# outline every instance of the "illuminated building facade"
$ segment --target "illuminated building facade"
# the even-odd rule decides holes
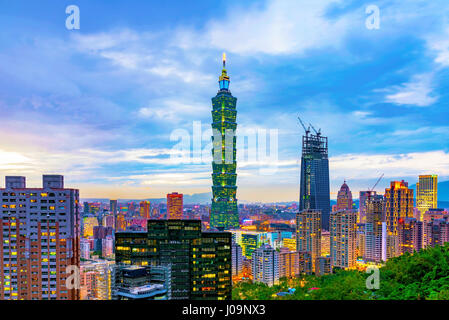
[[[167,194],[167,219],[182,219],[183,217],[183,194],[180,194],[176,192],[174,192],[170,194]]]
[[[94,227],[98,226],[99,225],[97,217],[90,216],[82,218],[82,222],[83,236],[84,238],[93,237],[93,233]]]
[[[386,261],[386,224],[384,220],[384,203],[383,196],[379,195],[372,195],[367,197],[366,203],[365,243],[365,253],[364,257],[366,261],[373,262],[377,262]]]
[[[112,300],[112,293],[114,274],[114,266],[112,262],[108,261],[92,261],[90,262],[82,263],[80,267],[80,292],[81,300]]]
[[[359,194],[359,213],[358,222],[361,223],[366,223],[366,214],[367,200],[376,196],[377,195],[376,191],[360,191]]]
[[[331,257],[329,256],[322,256],[317,258],[316,266],[316,275],[320,276],[330,274],[332,273],[332,268]]]
[[[291,251],[293,251],[297,250],[297,241],[296,237],[292,237],[294,238],[283,238],[282,241],[282,246],[287,248]]]
[[[0,242],[3,246],[0,262],[2,266],[0,270],[0,300],[79,300],[79,289],[66,287],[66,279],[70,275],[66,273],[66,267],[72,265],[80,267],[79,195],[78,190],[64,188],[64,180],[62,175],[43,175],[43,188],[26,188],[25,177],[7,176],[5,188],[0,188],[0,221],[2,228],[0,235]]]
[[[213,108],[212,113],[212,128],[213,132],[212,141],[213,147],[212,154],[213,158],[212,167],[213,170],[212,177],[213,184],[212,189],[213,194],[210,217],[210,226],[219,230],[239,228],[239,218],[236,194],[237,189],[236,182],[237,178],[236,169],[237,164],[236,153],[236,138],[235,134],[237,125],[236,120],[237,113],[236,108],[237,98],[233,97],[229,89],[230,80],[225,67],[225,57],[223,57],[223,67],[222,74],[219,79],[219,90],[216,96],[212,100],[212,104]]]
[[[151,205],[150,201],[141,201],[139,205],[140,207],[140,215],[141,217],[146,219],[150,219],[150,211]],[[182,200],[182,194],[181,196],[181,202]],[[182,207],[182,204],[181,205]]]
[[[387,259],[400,255],[400,242],[398,236],[398,227],[399,219],[404,218],[413,217],[414,192],[413,189],[408,188],[408,183],[402,180],[403,181],[391,181],[390,188],[386,188],[384,197],[385,201],[385,219],[387,231]]]
[[[400,254],[403,254],[407,252],[412,254],[415,250],[417,252],[421,250],[423,245],[423,222],[414,218],[399,218],[398,229],[399,246]]]
[[[253,280],[256,282],[260,282],[264,283],[269,286],[272,286],[279,283],[280,274],[279,273],[279,252],[275,250],[267,244],[265,244],[258,248],[254,251],[252,255],[252,268]]]
[[[434,247],[437,245],[443,246],[445,243],[449,242],[449,223],[448,219],[431,219],[433,220],[423,222],[424,226],[424,233],[425,235],[423,241],[424,241],[423,246],[426,247],[430,246]]]
[[[321,256],[326,256],[330,255],[330,232],[328,231],[323,231],[322,229],[321,236]]]
[[[423,221],[423,216],[428,209],[433,209],[437,208],[437,191],[438,179],[437,175],[420,175],[418,183],[416,185],[416,206],[420,213],[419,221]]]
[[[330,254],[333,267],[338,267],[344,269],[351,269],[355,267],[357,255],[356,254],[356,230],[357,212],[353,210],[340,210],[331,213],[330,222]]]
[[[296,251],[285,247],[281,247],[279,251],[279,277],[282,278],[286,277],[289,278],[293,278],[300,274],[299,253]]]
[[[356,256],[359,257],[364,257],[366,248],[365,246],[366,242],[366,235],[365,224],[358,223],[356,229]]]
[[[322,223],[321,221],[322,217],[321,210],[314,210],[310,209],[308,210],[304,210],[300,212],[296,215],[296,233],[297,251],[306,251],[310,253],[312,265],[312,269],[315,270],[315,265],[317,257],[321,256],[321,229]]]
[[[337,210],[352,210],[353,206],[352,193],[349,188],[345,180],[344,182],[339,191],[338,190],[337,201]]]
[[[398,222],[400,218],[413,217],[413,206],[414,194],[413,189],[408,189],[408,183],[402,180],[403,181],[395,181],[391,182],[390,187],[385,190],[385,216],[387,231],[390,234],[397,235]]]
[[[328,144],[328,139],[319,133],[315,135],[306,130],[306,135],[303,136],[302,147],[300,188],[299,211],[312,209],[321,210],[322,219],[321,220],[321,229],[325,230],[329,230],[330,198],[329,175]]]
[[[234,241],[242,247],[243,256],[249,259],[251,259],[253,251],[260,247],[264,244],[268,244],[268,233],[259,231],[251,231],[238,229],[226,230],[232,233],[232,238],[233,236]]]
[[[166,265],[171,264],[171,299],[207,299],[226,300],[231,298],[232,274],[231,265],[232,261],[231,241],[232,237],[230,233],[224,232],[201,232],[201,220],[157,220],[149,219],[148,223],[147,232],[122,232],[116,233],[116,244],[115,255],[117,264],[123,264],[144,266],[149,265]]]

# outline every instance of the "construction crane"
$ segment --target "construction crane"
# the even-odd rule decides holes
[[[317,136],[321,135],[321,129],[320,129],[317,131],[310,122],[309,124],[311,128],[312,126],[312,128],[316,134]]]
[[[306,133],[307,136],[310,132],[310,127],[308,128],[306,128],[303,122],[299,116],[298,115],[298,119],[300,123],[304,129]]]
[[[378,179],[374,185],[369,191],[372,192],[374,189],[378,184],[383,177],[384,175],[384,173],[382,173],[382,174]]]

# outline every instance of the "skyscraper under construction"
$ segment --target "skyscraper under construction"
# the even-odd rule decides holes
[[[327,137],[322,136],[320,130],[314,132],[316,134],[310,133],[310,127],[306,128],[301,120],[301,123],[305,130],[305,135],[302,140],[301,174],[300,177],[300,188],[299,211],[310,209],[322,210],[321,221],[323,230],[329,230],[330,200],[329,173],[328,148],[328,141]]]

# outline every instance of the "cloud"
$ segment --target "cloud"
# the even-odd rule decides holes
[[[401,178],[418,176],[420,174],[432,173],[444,176],[449,176],[449,152],[441,151],[418,152],[399,154],[378,154],[374,155],[364,154],[346,154],[330,158],[330,169],[333,179],[339,179],[348,178],[359,179],[374,178],[379,176],[379,173],[385,173],[385,177],[394,177]]]
[[[398,86],[393,86],[380,91],[393,92],[385,97],[385,102],[391,103],[399,105],[412,105],[421,107],[425,107],[429,106],[433,104],[437,101],[439,97],[433,93],[432,80],[432,74],[419,74],[413,76],[411,80]]]
[[[200,46],[214,48],[244,55],[251,55],[259,53],[273,55],[299,53],[303,53],[307,50],[321,48],[339,46],[346,33],[350,30],[352,24],[357,22],[357,18],[349,14],[331,19],[325,18],[326,10],[331,4],[337,4],[341,2],[333,0],[311,1],[301,1],[293,0],[279,1],[269,0],[261,9],[259,5],[251,8],[234,8],[222,19],[211,20],[205,27],[205,31],[200,33],[193,31],[181,30],[173,42],[185,49]]]
[[[427,37],[427,43],[428,47],[432,52],[435,56],[435,62],[443,67],[449,67],[449,27],[447,27],[442,34],[436,34],[438,35],[433,34]]]

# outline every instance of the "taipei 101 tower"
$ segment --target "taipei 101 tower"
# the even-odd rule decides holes
[[[220,230],[238,228],[239,226],[239,217],[237,205],[236,190],[237,192],[236,181],[237,177],[236,170],[236,140],[235,131],[237,126],[236,119],[237,114],[236,107],[237,98],[233,97],[229,89],[230,79],[227,74],[226,65],[226,57],[223,53],[223,67],[221,76],[219,78],[219,90],[216,96],[212,98],[212,128],[213,132],[212,141],[213,146],[212,155],[213,159],[212,166],[213,171],[212,176],[213,185],[212,190],[213,196],[210,217],[210,227]]]

